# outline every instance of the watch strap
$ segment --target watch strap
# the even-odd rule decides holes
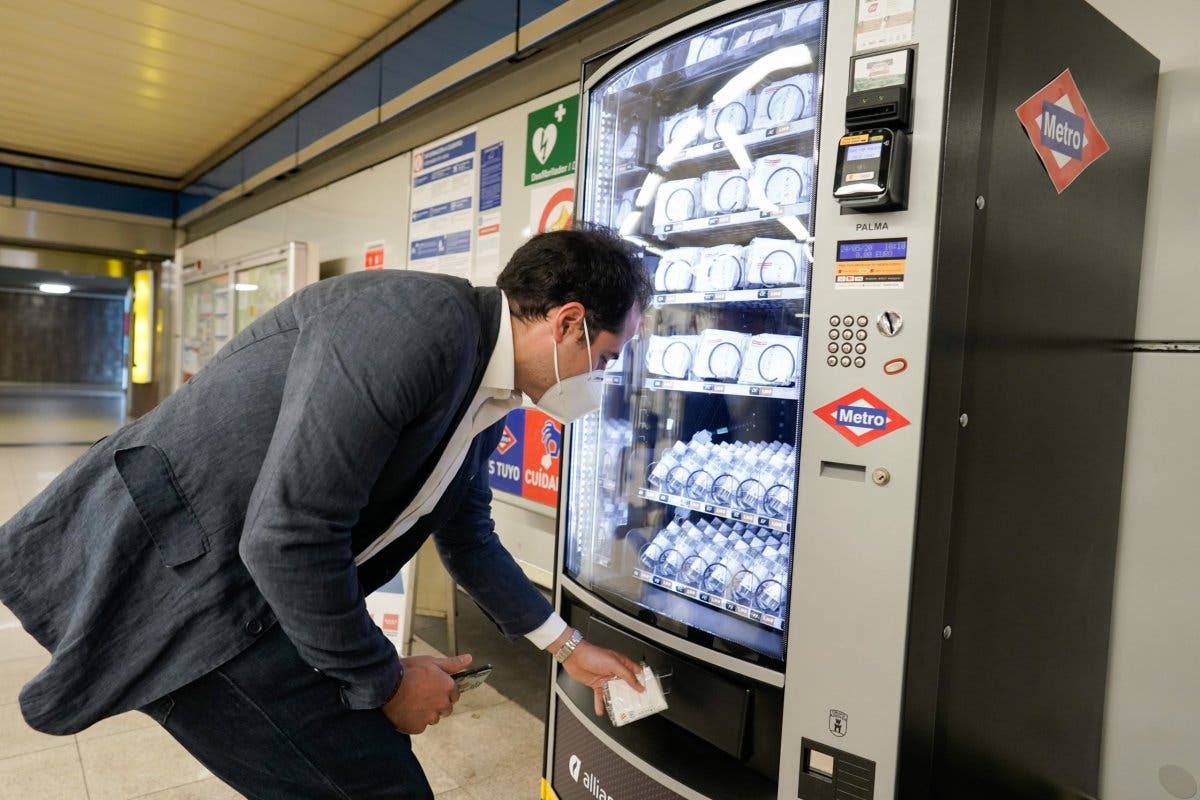
[[[581,633],[578,629],[573,629],[571,634],[561,647],[554,653],[554,658],[556,662],[561,663],[565,662],[569,656],[573,653],[578,645],[584,639]]]

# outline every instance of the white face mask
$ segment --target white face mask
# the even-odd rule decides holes
[[[565,379],[560,378],[557,350],[557,342],[554,342],[553,360],[556,380],[556,384],[548,389],[537,403],[536,407],[563,423],[569,423],[600,408],[603,392],[603,370],[590,371]],[[583,325],[589,358],[589,365],[594,364],[586,321],[584,319]]]

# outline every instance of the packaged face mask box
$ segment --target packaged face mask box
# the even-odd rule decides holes
[[[783,206],[796,204],[811,196],[812,162],[811,157],[785,154],[764,157],[755,162],[753,178],[762,189],[768,201],[778,206]]]
[[[693,290],[699,292],[717,292],[734,290],[742,285],[744,269],[744,249],[738,245],[721,245],[703,249],[696,269]]]
[[[776,239],[759,237],[752,240],[745,249],[745,286],[756,287],[802,286],[806,284],[809,270],[809,261],[805,243],[787,239]]]
[[[780,25],[780,31],[786,31],[803,24],[820,21],[822,17],[822,2],[811,2],[802,6],[783,9]]]
[[[759,385],[784,386],[793,384],[799,371],[802,341],[801,337],[770,334],[760,334],[751,338],[741,365],[738,380],[740,384]]]
[[[642,124],[636,117],[620,137],[620,144],[617,151],[617,158],[623,162],[629,162],[637,160],[641,150],[642,130]]]
[[[765,129],[795,121],[815,114],[815,80],[812,73],[805,73],[769,84],[759,91],[756,98],[754,129]]]
[[[716,329],[709,329],[701,332],[693,359],[692,372],[696,377],[705,380],[733,381],[737,379],[741,366],[744,352],[751,337],[740,332]]]
[[[690,66],[720,55],[725,52],[730,43],[731,31],[727,28],[699,35],[694,38],[689,42],[686,65]]]
[[[746,209],[749,201],[749,171],[731,168],[730,170],[715,170],[704,173],[701,179],[701,204],[706,214],[711,215],[739,212]]]
[[[733,49],[747,46],[769,38],[777,33],[779,29],[780,18],[778,14],[757,17],[738,27],[733,36]]]
[[[685,379],[692,364],[694,350],[698,343],[699,336],[651,336],[647,346],[645,361],[647,370],[653,374],[678,379]]]
[[[638,193],[638,189],[631,189],[622,193],[618,199],[611,222],[611,227],[616,228],[620,228],[626,218],[636,210],[635,201]]]
[[[701,186],[701,178],[691,178],[664,182],[658,189],[655,198],[654,225],[658,227],[682,222],[699,217],[702,213],[700,198]]]
[[[665,148],[680,137],[695,139],[697,131],[697,123],[688,124],[690,120],[701,118],[701,113],[698,106],[693,106],[678,113],[669,116],[662,120],[660,130],[659,144],[661,148]],[[678,144],[679,147],[686,147],[692,143],[691,141],[684,141]]]
[[[750,131],[754,117],[755,95],[747,93],[722,106],[715,103],[709,105],[705,111],[705,125],[704,136],[706,141],[715,141],[722,138],[723,131],[727,136],[733,134],[742,135]]]
[[[702,248],[694,247],[684,247],[666,251],[661,257],[655,273],[655,289],[659,292],[683,292],[692,290],[695,272],[702,255]]]

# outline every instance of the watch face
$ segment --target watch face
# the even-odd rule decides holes
[[[800,118],[804,109],[803,93],[799,87],[793,84],[784,84],[777,89],[768,100],[767,116],[771,123],[778,124],[791,121]]]
[[[740,175],[726,179],[718,189],[717,202],[720,211],[729,212],[740,209],[748,192],[748,184],[746,178]]]
[[[692,218],[695,204],[695,198],[690,190],[682,188],[677,188],[669,195],[666,205],[666,216],[670,222],[679,222],[686,221]]]
[[[740,368],[741,352],[737,346],[729,342],[722,342],[714,347],[709,354],[708,363],[709,373],[718,379],[735,379]]]
[[[774,171],[767,179],[764,191],[769,201],[777,205],[788,205],[798,203],[802,194],[803,180],[800,174],[796,169],[789,167],[783,167]]]
[[[716,257],[708,266],[708,279],[710,288],[714,291],[727,291],[735,289],[741,283],[742,271],[742,266],[739,260],[732,255],[727,254]]]
[[[738,102],[733,102],[721,109],[717,116],[716,129],[719,133],[729,129],[739,134],[746,132],[749,122],[749,113],[745,106]]]
[[[797,282],[797,264],[792,254],[785,250],[774,250],[768,254],[761,264],[761,282],[768,287],[772,287],[795,283]]]
[[[762,380],[772,383],[789,383],[793,380],[796,365],[793,353],[786,346],[775,344],[768,347],[761,353],[758,363],[758,372]]]

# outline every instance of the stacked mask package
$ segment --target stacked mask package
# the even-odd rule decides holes
[[[781,125],[814,115],[816,110],[815,97],[815,76],[811,73],[803,73],[767,85],[756,94],[754,129],[765,129]]]
[[[692,375],[701,380],[736,381],[741,368],[744,353],[751,337],[747,334],[735,331],[715,329],[706,329],[700,335],[692,361]]]
[[[749,93],[739,96],[723,106],[713,102],[706,108],[704,136],[706,141],[715,141],[722,138],[722,132],[726,135],[743,135],[751,130],[754,119],[755,95]]]
[[[757,385],[786,386],[794,384],[799,370],[802,347],[802,337],[771,334],[760,334],[752,337],[743,358],[738,380],[740,384]]]
[[[652,374],[678,379],[686,379],[692,364],[694,352],[700,337],[694,335],[666,336],[652,335],[648,341],[645,359],[646,369]]]
[[[686,221],[702,215],[700,198],[701,190],[701,178],[690,178],[664,182],[657,191],[655,199],[654,225],[659,227]]]
[[[689,128],[687,124],[689,120],[700,117],[701,113],[698,106],[693,106],[663,119],[660,131],[660,147],[665,148],[679,137],[684,135]],[[692,142],[685,141],[680,145],[685,147]],[[695,139],[694,135],[689,138]]]
[[[683,247],[666,251],[660,258],[655,274],[655,289],[659,292],[686,292],[692,289],[696,270],[704,249],[696,247]]]
[[[749,183],[750,171],[739,169],[706,171],[701,178],[701,204],[706,214],[713,215],[740,212],[747,208],[749,201]]]
[[[802,6],[786,8],[782,13],[780,25],[780,31],[790,30],[800,25],[820,21],[823,15],[823,2],[811,2]]]
[[[754,162],[753,180],[763,191],[768,202],[778,206],[783,206],[796,204],[811,196],[812,168],[812,157],[788,154],[780,154],[763,157]]]
[[[759,237],[752,240],[745,248],[745,286],[754,288],[804,285],[807,281],[809,261],[805,244],[794,240]]]
[[[686,65],[692,65],[720,55],[728,49],[733,31],[727,27],[696,36],[690,40],[686,60]]]
[[[737,289],[743,284],[744,272],[744,248],[739,245],[727,244],[703,249],[695,269],[693,289],[698,292],[722,292]]]
[[[778,14],[767,16],[759,16],[738,27],[733,34],[732,43],[732,49],[748,46],[772,37],[779,31],[780,23],[780,18]]]

